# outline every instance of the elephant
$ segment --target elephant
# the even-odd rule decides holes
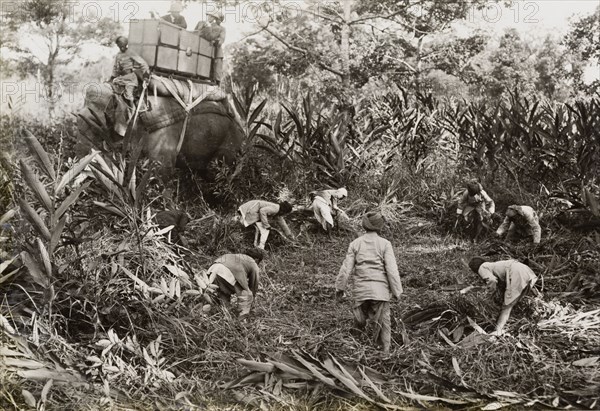
[[[165,169],[188,167],[193,170],[204,171],[212,159],[222,159],[228,164],[232,164],[240,152],[244,138],[244,131],[227,100],[217,101],[203,101],[191,111],[179,154],[177,148],[183,127],[185,111],[174,98],[149,96],[146,106],[140,115],[132,134],[142,146],[142,151],[151,159],[160,162]],[[118,133],[118,124],[119,110],[129,110],[126,104],[115,95],[109,83],[103,83],[87,90],[84,107],[77,115],[80,147],[89,150],[90,146],[120,146],[123,141],[124,127],[122,122]]]

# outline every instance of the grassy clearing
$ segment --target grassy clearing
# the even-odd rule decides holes
[[[535,407],[560,406],[594,407],[600,376],[597,367],[575,366],[575,361],[600,353],[599,314],[584,315],[592,309],[583,305],[577,310],[565,303],[547,298],[542,301],[526,300],[514,310],[506,336],[490,339],[475,337],[466,316],[485,329],[492,330],[499,307],[483,293],[460,294],[456,291],[479,280],[462,263],[471,256],[489,251],[490,244],[475,245],[450,237],[441,237],[419,218],[409,218],[384,234],[393,242],[405,290],[400,302],[392,307],[394,342],[390,359],[382,359],[368,335],[351,331],[352,319],[349,299],[337,304],[334,297],[334,282],[348,245],[355,235],[343,232],[331,238],[316,232],[313,227],[305,230],[302,246],[288,247],[276,237],[272,239],[269,257],[264,262],[259,294],[251,315],[242,322],[226,309],[216,306],[207,314],[201,302],[188,311],[155,312],[150,316],[156,323],[136,326],[138,337],[157,335],[161,337],[165,369],[174,374],[175,379],[167,383],[157,380],[145,383],[126,373],[91,373],[83,367],[85,353],[91,354],[90,345],[106,334],[82,337],[77,345],[56,337],[39,345],[51,351],[96,381],[101,377],[105,384],[53,385],[44,403],[48,409],[152,409],[180,409],[184,407],[207,409],[373,409],[369,403],[314,383],[300,389],[289,389],[262,381],[225,390],[225,383],[247,375],[248,371],[237,359],[264,361],[272,354],[303,352],[321,359],[331,355],[347,364],[360,364],[377,371],[383,376],[382,391],[395,405],[403,407],[418,406],[444,408],[458,405],[409,396],[413,393],[467,402],[460,407],[479,407],[486,403],[513,404],[517,408],[529,403]],[[2,373],[2,407],[24,403],[23,388],[39,398],[43,384],[26,382],[11,373]],[[252,234],[230,226],[228,234],[250,244]],[[200,266],[227,249],[220,249],[213,255],[201,255]],[[197,227],[188,234],[191,238],[203,236],[202,227]],[[3,343],[12,348],[16,343],[3,336]],[[231,221],[226,216],[218,221]]]
[[[202,294],[206,289],[197,278],[223,252],[239,252],[252,243],[253,229],[243,230],[225,210],[209,208],[220,200],[224,207],[241,202],[232,194],[273,198],[284,191],[300,199],[314,183],[300,172],[288,173],[282,161],[268,169],[259,157],[248,160],[261,177],[243,178],[243,191],[229,185],[220,192],[192,180],[193,186],[214,199],[187,192],[175,203],[194,217],[188,228],[189,249],[165,243],[151,217],[166,206],[156,179],[148,179],[150,164],[140,164],[137,180],[125,181],[127,160],[118,158],[113,167],[95,166],[93,184],[75,201],[71,190],[52,192],[49,206],[42,192],[57,186],[52,176],[20,181],[7,177],[2,180],[17,185],[6,194],[6,205],[24,197],[31,206],[28,215],[49,225],[50,239],[39,222],[31,226],[14,216],[14,247],[29,252],[29,264],[7,277],[12,267],[0,268],[0,325],[1,333],[0,409],[26,408],[53,409],[372,409],[383,402],[387,408],[407,407],[476,409],[480,407],[589,408],[598,407],[600,335],[600,312],[597,308],[600,266],[600,236],[593,229],[581,234],[571,230],[577,220],[567,216],[563,223],[550,197],[531,194],[515,196],[503,180],[489,189],[501,208],[516,202],[532,203],[541,211],[544,241],[538,248],[490,241],[475,245],[439,232],[452,232],[455,221],[454,209],[459,188],[458,171],[415,174],[399,162],[385,177],[376,170],[367,171],[349,187],[354,199],[342,205],[351,217],[346,229],[329,238],[305,222],[310,216],[290,216],[299,244],[289,245],[273,234],[253,314],[241,321],[221,306],[208,307]],[[383,235],[393,242],[406,293],[393,308],[393,348],[391,358],[383,360],[367,334],[353,331],[350,298],[339,304],[334,299],[334,281],[347,248],[359,229],[361,213],[378,206],[391,225]],[[517,258],[528,261],[542,280],[544,299],[522,301],[512,313],[507,336],[490,338],[474,329],[492,330],[500,305],[480,290],[462,294],[457,291],[479,280],[463,263],[474,255],[487,255],[492,259]],[[597,217],[597,201],[586,187],[572,199],[582,198],[589,210],[575,209],[588,225],[590,211]],[[274,366],[275,361],[296,366],[302,377]],[[62,203],[70,210],[65,224],[55,220]],[[57,174],[76,165],[55,162]]]

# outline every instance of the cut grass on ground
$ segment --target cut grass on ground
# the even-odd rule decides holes
[[[330,355],[342,361],[369,367],[386,376],[381,390],[395,405],[443,408],[449,404],[407,398],[404,392],[445,398],[470,399],[473,407],[498,401],[518,407],[530,401],[539,401],[538,406],[592,406],[597,397],[600,375],[597,368],[575,366],[574,361],[600,353],[600,335],[598,324],[588,329],[575,327],[566,331],[551,323],[543,330],[536,325],[539,321],[559,312],[566,314],[577,312],[566,304],[549,301],[540,302],[526,301],[514,311],[508,326],[508,336],[479,340],[468,336],[473,330],[467,317],[488,331],[492,329],[500,307],[483,292],[461,294],[457,291],[464,285],[477,284],[479,279],[465,267],[464,261],[484,251],[484,247],[425,231],[412,233],[400,230],[385,234],[393,243],[404,287],[402,298],[392,305],[393,344],[390,358],[383,359],[367,333],[352,331],[351,297],[335,302],[335,279],[353,235],[340,233],[332,238],[313,232],[307,235],[310,246],[288,247],[274,238],[268,258],[264,262],[259,292],[252,313],[242,321],[222,307],[214,307],[210,314],[203,313],[201,307],[172,320],[171,329],[159,328],[169,370],[178,377],[174,382],[153,388],[136,381],[116,378],[109,384],[122,394],[113,404],[139,409],[174,409],[188,402],[204,409],[240,409],[261,407],[265,409],[372,409],[372,405],[356,399],[339,397],[323,386],[306,390],[279,387],[276,393],[260,383],[224,390],[224,384],[246,375],[248,371],[237,359],[264,361],[274,353],[304,352],[322,359]],[[49,394],[47,407],[56,409],[104,406],[106,402],[101,389],[92,389],[82,398],[82,388],[55,387]],[[13,377],[2,375],[3,384],[17,400],[21,396]],[[404,324],[401,319],[429,308],[429,315]],[[27,388],[34,393],[42,391],[28,383]]]

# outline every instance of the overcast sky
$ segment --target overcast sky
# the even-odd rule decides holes
[[[470,13],[466,26],[484,28],[499,35],[507,28],[514,27],[523,33],[525,38],[543,39],[548,32],[560,36],[568,30],[570,17],[591,14],[600,3],[600,0],[540,0],[536,1],[515,1],[510,8],[491,0],[486,10],[474,10]],[[130,18],[141,19],[150,18],[150,10],[157,11],[160,15],[167,14],[171,0],[152,0],[142,1],[120,0],[73,0],[73,10],[78,16],[81,12],[92,21],[100,17],[109,17],[123,24],[123,34],[127,34]],[[238,41],[255,30],[253,13],[255,2],[242,2],[240,6],[223,10],[226,17],[224,24],[227,31],[226,44]],[[188,22],[188,29],[193,29],[199,20],[206,20],[206,12],[216,8],[214,3],[191,2],[182,13]],[[100,50],[96,47],[82,49],[80,57],[84,60],[94,57],[98,57],[98,53],[112,59],[114,53],[112,49]],[[597,65],[586,70],[586,78],[591,80],[600,78],[600,70]],[[303,0],[287,0],[286,4],[291,6],[303,3]],[[41,48],[40,53],[44,53],[43,45],[31,40],[30,43]]]
[[[540,33],[551,33],[561,34],[568,29],[568,19],[573,15],[588,15],[600,4],[600,0],[548,0],[526,1],[514,1],[514,5],[508,8],[491,1],[485,11],[473,10],[469,19],[472,23],[487,27],[494,31],[501,32],[508,27],[513,27],[525,32],[534,31]],[[79,1],[77,7],[81,10],[86,9],[89,14],[94,7],[87,3],[100,4],[104,16],[110,16],[126,24],[128,15],[141,19],[150,17],[149,11],[153,10],[165,15],[170,5],[170,0],[128,1],[102,0],[100,1]],[[252,30],[252,2],[242,3],[242,7],[235,10],[231,9],[225,10],[226,20],[224,24],[227,30],[227,36],[226,43],[237,42]],[[189,29],[193,28],[199,20],[205,19],[205,11],[215,6],[210,3],[201,6],[200,2],[189,4],[182,14],[187,20]],[[302,0],[290,0],[286,3],[293,4],[302,3]]]

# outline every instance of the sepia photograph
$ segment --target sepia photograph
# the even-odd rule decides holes
[[[600,0],[0,0],[0,410],[344,411],[397,410],[600,410]]]

